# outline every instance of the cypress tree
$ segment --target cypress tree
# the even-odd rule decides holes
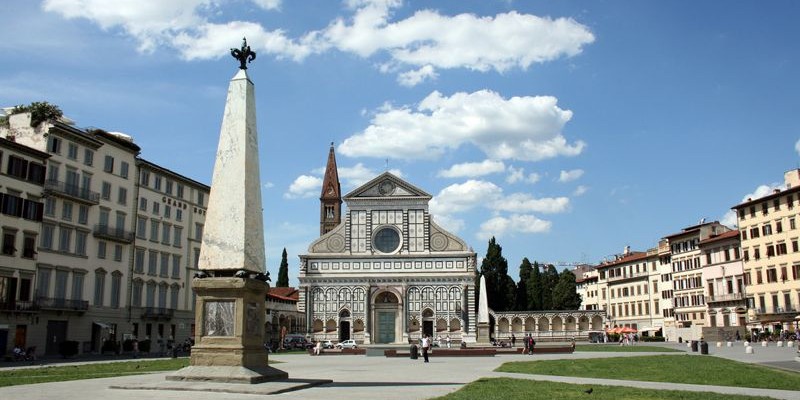
[[[286,248],[284,248],[282,254],[282,258],[279,270],[278,278],[276,283],[276,287],[289,287],[288,267],[287,254]]]
[[[582,301],[581,296],[577,293],[577,289],[575,279],[575,275],[569,270],[565,269],[558,277],[558,281],[553,290],[553,306],[555,310],[571,310],[578,309]]]
[[[558,281],[558,273],[554,265],[551,264],[546,267],[544,272],[541,277],[542,279],[542,292],[541,296],[542,300],[542,310],[553,310],[554,308],[552,291]]]
[[[517,285],[517,289],[516,310],[529,310],[528,283],[531,277],[532,270],[532,266],[528,258],[524,258],[519,268],[519,275],[520,279]]]
[[[496,239],[492,237],[489,242],[486,254],[482,262],[480,270],[480,274],[486,277],[487,298],[489,307],[495,311],[507,311],[515,307],[516,300],[516,286],[512,278],[508,276],[508,266],[507,261],[502,255],[502,247],[496,243]]]
[[[527,284],[528,296],[528,310],[537,311],[543,310],[542,305],[542,295],[544,286],[543,285],[542,276],[538,262],[534,261],[532,268],[530,277]]]

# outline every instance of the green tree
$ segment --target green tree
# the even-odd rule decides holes
[[[543,282],[540,267],[538,262],[534,261],[532,268],[530,277],[527,284],[528,296],[528,310],[537,311],[543,310],[542,305]]]
[[[541,306],[543,310],[553,310],[554,308],[552,292],[558,281],[558,273],[554,265],[548,264],[541,277],[542,279],[542,292],[541,294],[542,302]]]
[[[517,285],[516,310],[529,310],[528,289],[528,283],[530,279],[532,271],[532,266],[528,258],[524,258],[519,268],[519,275],[520,279]]]
[[[282,254],[282,258],[279,270],[278,277],[276,284],[276,287],[288,287],[289,285],[288,269],[287,252],[284,247]]]
[[[486,254],[482,262],[479,274],[486,277],[487,298],[489,307],[495,311],[507,311],[515,307],[516,299],[516,285],[511,277],[508,276],[508,266],[507,261],[502,255],[502,247],[496,243],[496,239],[492,237],[489,242]]]
[[[552,292],[553,306],[555,310],[571,310],[578,309],[582,301],[581,297],[577,292],[575,276],[571,271],[564,269],[558,277],[558,281]]]

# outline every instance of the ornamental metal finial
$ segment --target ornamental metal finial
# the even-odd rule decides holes
[[[247,45],[246,38],[243,38],[243,43],[241,49],[231,48],[231,55],[235,58],[240,61],[240,69],[244,70],[248,69],[247,68],[246,64],[253,61],[256,57],[256,53],[250,50],[250,46]]]

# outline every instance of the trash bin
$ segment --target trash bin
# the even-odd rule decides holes
[[[708,354],[708,343],[704,341],[700,343],[700,350],[701,354],[706,355]]]
[[[419,355],[418,347],[416,344],[412,344],[410,348],[410,359],[414,359],[414,360],[418,359]]]
[[[692,352],[697,352],[698,350],[698,341],[694,340],[692,340],[691,343],[691,348]]]

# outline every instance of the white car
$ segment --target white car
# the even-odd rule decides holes
[[[351,339],[349,339],[336,344],[336,348],[341,349],[353,349],[357,348],[357,345],[355,341]]]
[[[322,347],[325,349],[330,349],[334,348],[335,345],[334,344],[331,340],[327,340],[322,343]]]

